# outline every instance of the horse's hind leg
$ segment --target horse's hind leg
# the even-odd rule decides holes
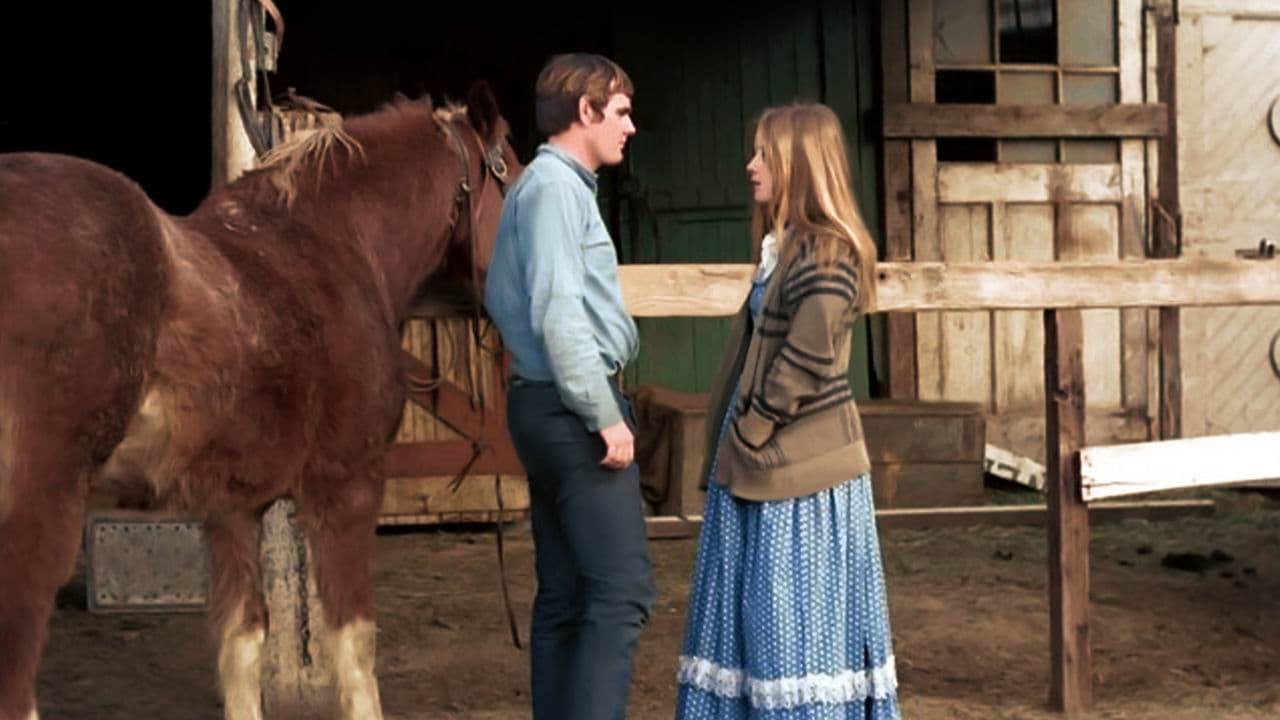
[[[374,673],[376,628],[373,619],[372,554],[384,480],[379,472],[370,472],[360,477],[331,477],[304,492],[299,517],[301,526],[311,548],[319,598],[323,606],[325,622],[325,653],[333,669],[342,720],[382,720],[377,680]]]
[[[265,610],[260,577],[257,536],[258,522],[254,514],[242,512],[210,514],[205,523],[205,535],[211,559],[211,622],[219,643],[218,670],[224,705],[224,715],[227,720],[262,720],[261,687],[262,652],[265,641]]]
[[[75,453],[66,429],[16,416],[13,406],[6,408],[0,397],[0,720],[32,720],[36,719],[35,680],[56,590],[70,578],[78,551],[88,487],[88,460]]]

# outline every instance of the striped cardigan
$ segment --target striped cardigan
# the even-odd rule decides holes
[[[736,496],[752,500],[771,500],[804,496],[839,484],[871,470],[859,416],[847,375],[860,272],[852,248],[843,248],[831,262],[819,264],[811,240],[803,242],[789,263],[779,265],[767,283],[759,324],[753,322],[746,302],[737,315],[726,352],[713,383],[709,418],[722,419],[737,387],[738,391],[731,427],[721,441],[719,422],[708,422],[708,454],[702,477],[709,474],[713,455],[718,449],[717,480]]]

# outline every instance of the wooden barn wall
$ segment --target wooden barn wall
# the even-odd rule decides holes
[[[845,0],[690,10],[685,6],[645,6],[615,28],[616,56],[636,83],[635,114],[638,128],[624,169],[603,175],[601,208],[615,228],[623,262],[649,263],[750,262],[749,226],[750,197],[745,178],[748,142],[745,136],[758,113],[768,105],[799,100],[827,102],[840,116],[848,136],[859,200],[869,225],[878,234],[876,144],[866,120],[876,102],[876,56],[872,32],[877,25],[874,3],[864,0]],[[662,318],[640,320],[641,355],[627,372],[630,386],[655,384],[686,392],[706,391],[728,338],[729,319]],[[871,390],[870,333],[864,321],[858,325],[850,376],[859,395],[867,396]],[[680,23],[670,22],[673,12],[683,17]]]
[[[498,518],[496,492],[502,492],[503,519],[519,518],[529,505],[528,489],[522,475],[495,476],[472,472],[461,484],[452,476],[388,477],[382,508],[383,523],[491,521]],[[430,378],[410,378],[410,385],[422,384],[418,389],[427,389],[436,382],[450,382],[466,393],[479,408],[497,393],[506,391],[496,382],[499,345],[493,327],[477,342],[473,320],[467,317],[414,317],[406,324],[401,346],[433,373]],[[394,442],[401,443],[459,440],[464,438],[434,415],[408,400]]]

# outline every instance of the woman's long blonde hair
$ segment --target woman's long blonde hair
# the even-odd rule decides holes
[[[782,259],[790,259],[799,246],[789,238],[815,237],[820,262],[833,261],[838,242],[851,246],[860,266],[857,306],[867,308],[873,300],[876,250],[873,238],[858,210],[854,199],[846,143],[839,119],[831,109],[821,104],[795,104],[767,108],[757,122],[753,141],[772,177],[774,195],[768,203],[756,203],[752,215],[752,238],[758,247],[766,233],[772,232],[779,241]]]

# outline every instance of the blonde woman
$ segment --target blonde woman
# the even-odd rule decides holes
[[[847,372],[853,321],[870,300],[875,258],[874,243],[854,204],[844,137],[837,116],[824,105],[808,104],[769,108],[760,116],[754,136],[754,154],[747,167],[755,204],[752,235],[759,244],[759,263],[749,296],[738,316],[712,390],[708,460],[706,508],[678,675],[677,719],[690,720],[742,718],[883,720],[899,718],[886,596],[869,477],[870,465]]]

